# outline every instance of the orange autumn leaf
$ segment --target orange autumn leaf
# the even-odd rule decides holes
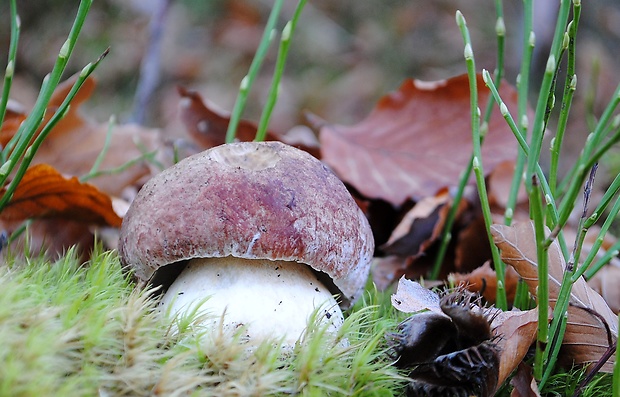
[[[468,78],[465,74],[448,80],[433,82],[423,82],[415,80],[406,80],[397,91],[382,97],[368,117],[354,126],[346,126],[325,124],[321,126],[320,135],[322,159],[345,181],[366,197],[382,199],[396,206],[400,205],[408,199],[416,201],[434,194],[443,187],[456,185],[472,154],[472,140],[470,116],[470,95]],[[516,141],[499,111],[495,108],[488,126],[488,130],[482,150],[484,170],[488,174],[497,165],[506,160],[515,158],[517,151]],[[516,107],[516,91],[505,82],[502,86],[501,93],[508,107]],[[480,104],[487,103],[488,92],[479,76],[477,85]]]
[[[11,199],[0,214],[0,220],[7,221],[18,221],[33,218],[55,218],[116,227],[120,226],[122,219],[113,211],[111,198],[92,185],[80,182],[76,177],[66,178],[52,167],[45,164],[39,164],[28,169],[16,189]]]

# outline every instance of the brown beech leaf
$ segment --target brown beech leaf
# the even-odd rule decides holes
[[[201,149],[205,149],[224,144],[231,115],[219,110],[202,99],[201,94],[181,87],[177,89],[181,98],[179,116],[190,136]],[[288,134],[280,136],[268,131],[265,140],[269,141],[278,140],[306,151],[318,158],[320,154],[315,136],[307,129],[292,129]],[[249,121],[240,119],[234,139],[241,141],[253,141],[257,131],[257,125]]]
[[[220,145],[225,143],[226,134],[231,115],[224,114],[205,103],[199,93],[181,87],[177,87],[178,91],[181,97],[180,108],[180,118],[192,138],[204,149]],[[235,137],[241,141],[252,141],[256,136],[257,126],[249,121],[241,120],[239,123]],[[267,140],[275,140],[273,134],[268,133]]]
[[[607,265],[597,272],[592,278],[588,280],[588,285],[600,294],[605,300],[614,313],[618,313],[620,310],[620,288],[618,287],[620,284],[620,267],[612,265]]]
[[[468,273],[453,273],[448,278],[457,285],[462,286],[470,291],[479,293],[489,302],[495,302],[496,298],[497,278],[495,270],[492,269],[489,260],[481,266]],[[505,277],[505,286],[507,297],[509,302],[513,302],[519,277],[518,273],[511,267],[507,267]]]
[[[78,176],[86,175],[91,169],[95,160],[103,149],[110,123],[99,123],[89,119],[81,114],[80,105],[89,99],[96,86],[95,80],[89,77],[74,98],[67,114],[50,132],[34,157],[33,164],[49,164],[63,174]],[[150,129],[134,124],[114,125],[108,149],[99,170],[108,170],[125,165],[129,162],[138,159],[146,153],[155,151],[165,147],[157,130]],[[121,171],[93,178],[89,182],[112,196],[121,196],[124,189],[130,186],[139,185],[158,171],[144,160],[134,164]],[[49,117],[63,101],[74,83],[76,75],[58,86],[52,97],[46,113]],[[158,158],[161,162],[166,163],[166,159]]]
[[[40,164],[31,167],[27,170],[9,202],[0,214],[0,219],[4,221],[18,221],[33,218],[56,218],[94,224],[119,227],[122,220],[113,210],[111,199],[106,195],[90,184],[80,183],[76,176],[69,179],[64,177],[50,165]]]
[[[533,372],[531,367],[524,363],[520,363],[514,377],[511,379],[510,384],[514,387],[509,397],[541,397],[536,381],[533,376]]]
[[[498,380],[498,384],[502,384],[519,364],[520,364],[528,351],[531,345],[536,339],[538,326],[537,322],[538,316],[538,309],[534,309],[526,311],[521,311],[515,310],[507,312],[497,311],[492,323],[493,333],[498,337],[497,342],[501,352],[500,359],[500,366]]]
[[[610,338],[612,343],[617,340],[618,332],[618,318],[599,294],[590,287],[582,277],[572,286],[566,331],[562,351],[564,362],[582,364],[588,364],[598,361],[604,354],[609,346]],[[538,285],[537,261],[534,226],[531,222],[521,222],[513,226],[493,225],[491,229],[495,243],[501,251],[502,260],[513,267],[526,282],[530,292],[535,296]],[[554,242],[550,247],[548,252],[549,264],[549,299],[551,307],[555,306],[564,270],[566,265],[558,244]],[[614,359],[613,356],[601,370],[608,372],[612,370]],[[609,336],[607,329],[611,332]]]
[[[375,108],[364,120],[353,126],[324,124],[320,130],[321,149],[323,160],[334,169],[339,176],[366,197],[383,199],[398,207],[409,198],[416,201],[436,193],[440,188],[456,185],[471,156],[472,148],[469,83],[466,75],[435,82],[424,82],[416,80],[406,80],[397,91],[386,95],[379,100]],[[488,132],[482,149],[484,170],[488,174],[498,164],[517,155],[517,144],[499,111],[495,108],[488,127]],[[500,92],[509,108],[516,106],[516,91],[506,83],[502,83]],[[480,103],[485,103],[489,93],[479,75],[477,84]]]
[[[444,189],[436,195],[427,197],[414,204],[412,209],[407,212],[401,221],[393,231],[387,243],[381,247],[385,253],[392,255],[407,256],[415,256],[424,252],[440,235],[443,229],[444,223],[450,208],[447,204],[452,200],[447,189]]]
[[[464,222],[465,226],[457,233],[453,232],[453,235],[456,234],[456,244],[454,252],[455,257],[454,262],[454,268],[456,271],[465,272],[474,270],[482,265],[491,258],[491,252],[490,247],[486,233],[486,226],[483,216],[478,212],[475,217]]]

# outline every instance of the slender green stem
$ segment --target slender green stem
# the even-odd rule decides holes
[[[567,78],[564,90],[561,109],[556,130],[556,134],[552,141],[551,148],[551,158],[549,176],[549,183],[552,193],[555,194],[557,183],[560,153],[571,107],[572,102],[577,85],[577,76],[575,72],[576,66],[576,36],[581,10],[581,4],[574,3],[573,8],[573,21],[569,24],[568,31],[568,41]]]
[[[522,136],[526,137],[529,129],[529,122],[527,113],[528,109],[529,87],[531,61],[533,52],[535,45],[535,36],[533,30],[533,11],[532,0],[524,0],[523,22],[523,53],[520,70],[517,81],[518,95],[518,119]],[[523,182],[523,172],[526,160],[526,151],[519,151],[515,165],[515,170],[508,199],[506,206],[504,219],[506,225],[510,225],[512,221],[515,207],[516,208],[519,189]]]
[[[58,57],[51,73],[44,78],[39,95],[31,113],[21,125],[13,138],[3,150],[6,160],[0,168],[0,186],[5,186],[7,179],[24,154],[42,122],[45,111],[55,89],[58,85],[70,57],[72,53],[93,0],[82,0],[80,4],[75,20],[67,39],[60,50]],[[5,194],[0,202],[0,210],[6,204],[5,199],[8,200],[9,195]],[[17,176],[11,182],[12,185],[19,182]]]
[[[587,279],[592,277],[602,268],[610,262],[613,258],[617,257],[620,253],[620,241],[618,241],[609,248],[597,261],[597,262],[592,265],[588,266],[584,274]]]
[[[530,302],[530,296],[527,285],[524,280],[519,280],[517,284],[516,293],[515,291],[514,307],[523,310],[528,310],[532,308]]]
[[[466,62],[470,88],[470,105],[473,151],[474,156],[472,163],[478,191],[483,217],[485,221],[487,236],[492,252],[493,261],[497,277],[497,282],[496,303],[497,307],[503,310],[507,310],[507,303],[505,287],[505,266],[500,257],[499,250],[493,242],[493,237],[490,231],[490,227],[493,221],[484,178],[481,149],[480,120],[480,109],[478,105],[477,75],[476,73],[474,56],[471,44],[471,40],[465,19],[460,11],[457,11],[456,16],[457,25],[458,25],[465,45],[464,50],[464,55]]]
[[[580,187],[583,183],[587,174],[587,169],[584,164],[590,157],[597,145],[601,143],[603,139],[607,136],[608,131],[607,126],[613,118],[615,110],[620,104],[620,85],[618,85],[610,101],[603,112],[593,132],[587,138],[584,148],[571,172],[572,177],[568,186],[565,191],[565,198],[560,207],[560,212],[563,217],[568,215],[572,209],[570,199],[574,200],[578,196]]]
[[[594,223],[588,221],[587,213],[597,167],[593,167],[589,177],[584,188],[583,210],[580,218],[576,237],[571,255],[567,263],[554,308],[553,317],[548,331],[551,336],[549,347],[545,350],[543,362],[547,363],[544,373],[539,386],[542,387],[553,371],[559,350],[563,340],[566,327],[566,322],[567,312],[571,294],[572,286],[579,277],[575,277],[575,265],[579,260],[584,241],[589,227]]]
[[[545,232],[545,213],[543,205],[537,176],[534,174],[529,196],[530,200],[530,212],[534,223],[537,252],[537,260],[538,282],[537,292],[538,314],[538,330],[534,366],[534,377],[539,380],[542,378],[546,364],[544,360],[548,339],[548,310],[549,302],[548,279],[548,266],[547,247],[543,244],[546,239]]]
[[[473,152],[465,170],[461,175],[457,189],[452,200],[452,204],[445,221],[440,241],[440,245],[434,261],[433,267],[429,275],[429,279],[437,279],[440,273],[442,264],[448,249],[451,239],[451,231],[455,221],[458,210],[458,204],[461,200],[473,169],[473,163],[474,155]],[[501,83],[504,71],[505,37],[506,30],[503,15],[503,5],[501,0],[495,0],[496,18],[497,56],[497,66],[494,73],[494,80],[498,88]],[[494,101],[492,97],[489,97],[486,107],[483,124],[485,132],[481,133],[481,140],[483,142],[492,112]]]
[[[526,186],[529,191],[532,187],[532,176],[536,174],[536,170],[539,163],[540,155],[547,116],[549,108],[549,98],[552,97],[552,90],[562,47],[565,29],[567,24],[570,7],[570,2],[567,0],[563,0],[560,5],[560,9],[557,17],[556,26],[549,57],[546,66],[538,97],[537,106],[536,106],[534,123],[532,127],[532,136],[528,155],[526,173]]]
[[[85,175],[79,178],[80,182],[86,182],[90,180],[101,176],[108,175],[114,175],[124,171],[129,168],[135,165],[144,161],[153,162],[155,157],[157,154],[157,150],[152,151],[144,153],[139,156],[128,161],[118,166],[109,169],[99,170],[92,171]]]
[[[7,64],[5,71],[5,75],[2,96],[0,100],[0,126],[2,126],[6,112],[15,69],[16,57],[17,50],[20,32],[20,20],[17,14],[16,4],[16,0],[11,0],[10,4],[11,20],[11,32],[9,50]],[[4,151],[0,151],[0,162],[4,163],[7,160]]]
[[[87,178],[91,175],[99,171],[102,162],[107,154],[109,149],[114,128],[116,124],[116,118],[112,115],[109,120],[105,139],[104,144],[102,149],[95,160],[91,169],[87,175],[83,176],[83,178]]]
[[[596,259],[597,254],[603,243],[606,235],[609,229],[620,211],[620,197],[619,197],[607,216],[588,255],[574,276],[574,282],[579,277],[584,274],[589,278],[593,276],[600,268],[598,264],[591,266],[592,262]],[[620,191],[620,175],[618,175],[604,194],[604,196],[592,215],[586,221],[586,227],[589,227],[597,222],[605,211],[613,196],[617,195]],[[613,253],[617,248],[612,247],[607,251]],[[608,261],[612,258],[610,257]]]
[[[275,35],[275,26],[281,10],[284,0],[276,0],[273,6],[260,42],[249,69],[248,74],[241,80],[239,92],[231,116],[228,126],[226,136],[226,143],[234,142],[237,128],[246,104],[249,92],[256,78],[269,49],[271,43]]]
[[[538,386],[541,390],[552,374],[559,355],[560,348],[562,347],[562,340],[566,330],[568,315],[568,311],[563,311],[558,324],[556,333],[550,332],[554,336],[550,346],[546,352],[548,352],[548,362]],[[556,317],[554,313],[554,320]],[[556,309],[558,306],[556,303]],[[554,311],[555,314],[558,311]]]
[[[277,100],[281,80],[284,70],[290,46],[292,36],[295,31],[296,26],[307,0],[300,0],[292,18],[286,25],[282,33],[279,50],[271,85],[267,101],[263,109],[256,134],[255,141],[264,141],[267,133],[269,121]]]
[[[514,120],[509,110],[501,98],[497,89],[491,80],[488,71],[483,70],[482,74],[486,85],[488,86],[495,100],[498,104],[501,112],[508,125],[516,139],[523,153],[527,156],[530,150],[525,138]],[[536,171],[536,175],[540,184],[540,187],[545,196],[549,213],[551,220],[554,224],[558,223],[559,214],[556,209],[555,201],[542,169],[537,163]],[[558,241],[562,250],[564,257],[568,259],[568,249],[560,229],[558,236]],[[552,241],[548,239],[546,246],[550,245]]]
[[[97,61],[84,67],[78,78],[67,96],[51,118],[24,153],[15,176],[9,184],[5,192],[0,199],[0,208],[4,208],[11,198],[41,144],[57,123],[65,116],[69,109],[70,103],[73,99],[85,81],[95,69],[107,53],[107,51]]]

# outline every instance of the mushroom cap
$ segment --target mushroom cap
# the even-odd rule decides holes
[[[334,293],[341,293],[341,306],[346,307],[359,297],[367,278],[374,249],[374,241],[368,221],[343,184],[323,163],[305,152],[279,142],[240,142],[218,146],[189,157],[155,176],[144,185],[129,208],[120,230],[119,253],[122,265],[131,272],[141,285],[152,284],[155,272],[162,267],[178,267],[177,275],[189,259],[225,257],[230,256],[247,259],[265,259],[291,261],[305,264],[316,270],[319,277]]]

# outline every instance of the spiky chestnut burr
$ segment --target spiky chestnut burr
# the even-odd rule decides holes
[[[395,365],[408,370],[411,381],[407,389],[407,396],[475,396],[484,397],[491,396],[496,389],[499,367],[499,349],[495,343],[490,324],[493,318],[479,304],[477,296],[461,289],[443,296],[440,302],[441,313],[427,312],[413,315],[399,325],[397,332],[386,335],[392,346]]]

